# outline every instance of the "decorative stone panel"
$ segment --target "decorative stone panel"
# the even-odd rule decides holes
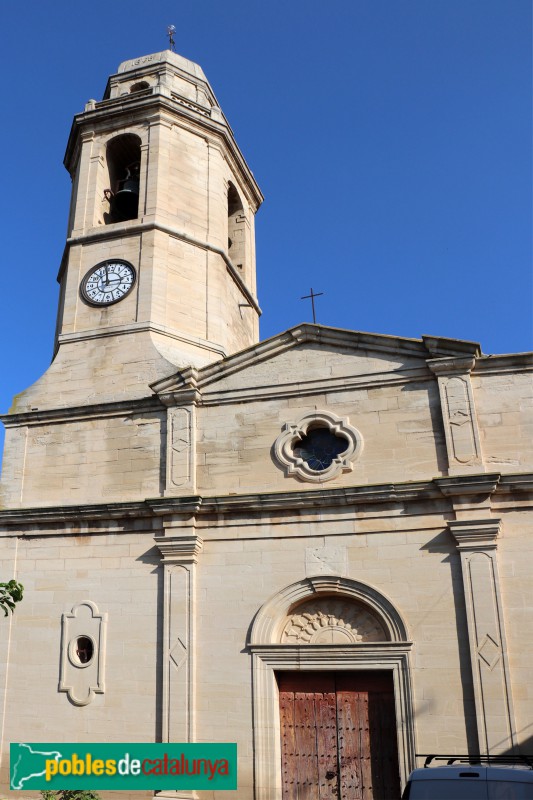
[[[193,408],[185,408],[169,408],[167,414],[167,434],[168,438],[167,457],[167,492],[172,493],[173,489],[192,488],[192,443],[193,421]]]
[[[61,658],[59,692],[66,692],[70,701],[77,706],[87,705],[93,700],[95,693],[104,694],[105,638],[107,615],[99,613],[96,605],[89,600],[73,607],[71,612],[62,615]]]
[[[444,358],[428,361],[428,366],[437,375],[440,395],[442,415],[445,432],[450,474],[460,474],[466,472],[479,471],[482,464],[481,448],[470,373],[475,363],[475,358]]]
[[[305,570],[308,577],[321,574],[329,574],[346,575],[347,571],[347,552],[346,547],[340,546],[325,545],[323,546],[314,546],[305,548]]]

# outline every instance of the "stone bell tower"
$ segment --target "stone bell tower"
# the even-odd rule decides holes
[[[133,399],[148,394],[150,383],[186,366],[202,366],[257,342],[259,309],[256,297],[254,215],[263,198],[201,68],[170,50],[123,62],[108,83],[102,102],[88,101],[84,112],[75,116],[64,161],[73,181],[67,240],[59,274],[60,294],[54,363],[40,380],[16,399],[16,411]]]

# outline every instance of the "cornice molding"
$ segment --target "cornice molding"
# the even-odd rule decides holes
[[[533,473],[508,473],[502,475],[498,484],[497,490],[498,494],[507,494],[517,492],[529,492],[533,491]]]
[[[228,514],[255,511],[266,512],[289,509],[310,510],[314,508],[347,507],[353,505],[373,503],[395,503],[409,500],[436,499],[441,496],[429,480],[402,484],[387,484],[376,486],[362,486],[342,488],[299,490],[295,491],[207,497],[174,498],[170,497],[147,501],[150,505],[154,515],[190,514],[196,507],[199,514]]]
[[[479,343],[467,340],[460,340],[451,338],[422,335],[422,339],[427,350],[433,357],[441,357],[445,358],[452,357],[452,360],[458,357],[465,356],[476,357],[481,355],[481,348]]]
[[[463,551],[483,551],[496,549],[497,545],[497,539],[501,531],[502,524],[501,519],[483,519],[481,520],[463,520],[452,521],[448,522],[448,528],[457,543],[457,549]]]
[[[137,322],[124,325],[111,326],[107,328],[58,335],[58,342],[60,346],[66,344],[89,340],[110,338],[118,335],[123,336],[140,333],[154,334],[167,337],[179,342],[214,353],[221,359],[227,355],[224,348],[216,343],[196,337],[190,337],[179,334],[166,326],[142,322]]]
[[[165,564],[182,563],[186,563],[193,564],[197,563],[199,554],[203,548],[203,540],[200,536],[194,535],[185,535],[183,536],[155,536],[154,540]]]
[[[494,374],[501,374],[521,372],[529,372],[533,371],[533,352],[525,352],[521,353],[501,354],[483,356],[476,360],[475,374],[481,373]]]
[[[162,392],[158,394],[159,399],[164,405],[170,408],[187,405],[188,406],[198,406],[202,405],[202,397],[200,392],[194,388],[184,387],[185,388],[169,392]]]
[[[0,510],[0,529],[15,526],[55,525],[66,524],[76,527],[75,533],[80,534],[84,525],[90,521],[105,523],[106,520],[123,520],[143,518],[152,518],[153,514],[146,502],[135,502],[91,504],[78,505],[23,508]]]
[[[247,645],[248,652],[258,655],[272,667],[301,668],[301,662],[305,657],[305,664],[315,668],[330,669],[333,662],[337,668],[344,666],[348,667],[367,662],[373,667],[378,658],[380,664],[397,662],[400,656],[407,656],[413,645],[413,641],[402,641],[400,642],[364,642],[348,645],[307,645],[301,647],[284,644],[251,644]]]
[[[476,363],[475,357],[446,357],[448,358],[428,359],[426,363],[431,371],[438,376],[463,375],[472,371]]]
[[[496,489],[502,477],[500,473],[482,473],[480,474],[469,474],[450,477],[434,478],[434,483],[445,497],[453,497],[476,494],[487,495],[491,495]]]
[[[318,509],[355,507],[366,505],[397,505],[401,503],[428,503],[428,511],[435,511],[436,501],[446,502],[444,498],[475,493],[484,482],[478,483],[473,478],[485,479],[485,475],[476,476],[466,475],[453,478],[371,485],[235,495],[202,496],[198,495],[155,498],[139,502],[110,503],[29,508],[0,509],[0,530],[8,531],[14,527],[45,525],[71,525],[75,534],[92,521],[105,527],[105,520],[131,520],[143,518],[157,522],[157,529],[168,520],[189,520],[197,516],[220,515],[264,514],[288,510],[311,513]],[[500,481],[493,481],[495,494],[513,492],[517,494],[533,493],[533,473],[503,476]],[[455,492],[445,496],[438,484],[443,480],[453,480]],[[458,531],[473,523],[460,521],[452,523]],[[443,514],[452,510],[444,505],[438,509]],[[486,523],[495,524],[493,519]],[[487,486],[481,490],[486,493]]]
[[[23,425],[39,425],[45,423],[53,423],[72,422],[85,419],[119,416],[130,413],[162,411],[163,407],[159,398],[155,396],[131,400],[105,403],[97,403],[86,406],[80,406],[44,409],[38,409],[21,413],[9,413],[5,415],[0,415],[0,420],[6,428]]]
[[[166,378],[158,380],[150,384],[150,388],[157,394],[161,396],[166,392],[169,396],[175,393],[186,392],[196,390],[198,386],[198,368],[192,367],[188,367],[182,371],[173,374]]]

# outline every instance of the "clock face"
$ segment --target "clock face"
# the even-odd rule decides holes
[[[80,289],[83,299],[90,304],[96,306],[106,306],[117,302],[124,298],[131,290],[135,284],[136,274],[134,267],[126,261],[108,260],[98,264],[87,273],[81,282]]]

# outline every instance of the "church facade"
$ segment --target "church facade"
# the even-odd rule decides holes
[[[223,794],[243,800],[292,800],[297,798],[394,800],[422,754],[533,752],[532,622],[533,452],[533,354],[485,356],[477,343],[429,336],[411,339],[302,324],[260,343],[255,274],[254,216],[263,197],[201,68],[169,50],[122,63],[100,102],[90,101],[74,120],[64,161],[73,181],[68,237],[59,274],[60,294],[55,359],[41,379],[18,397],[2,420],[7,430],[0,497],[1,575],[24,583],[25,598],[2,628],[0,679],[4,691],[1,774],[4,791],[9,786],[9,742],[238,742],[238,791]],[[223,793],[174,791],[172,798],[212,798]]]

